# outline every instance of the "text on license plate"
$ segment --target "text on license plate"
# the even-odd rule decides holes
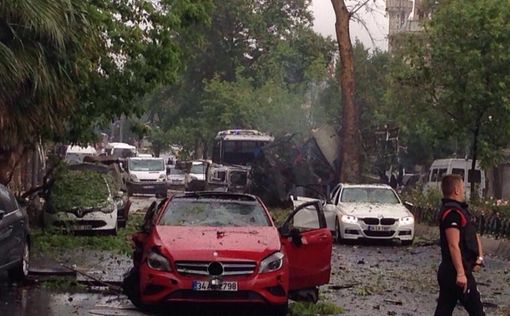
[[[207,281],[193,281],[192,286],[193,290],[198,291],[237,291],[238,289],[237,282],[232,281],[228,281],[222,282],[218,285],[212,285],[211,282]]]
[[[368,230],[371,231],[389,231],[391,228],[392,227],[380,226],[368,226]]]

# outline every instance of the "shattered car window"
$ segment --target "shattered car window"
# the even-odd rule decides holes
[[[348,203],[373,203],[392,204],[396,204],[400,203],[398,199],[393,191],[389,189],[379,188],[346,188],[342,191],[341,202]]]
[[[164,170],[164,164],[163,160],[147,159],[148,160],[140,159],[134,159],[129,161],[129,169],[133,171],[157,171]]]
[[[270,226],[270,222],[267,217],[265,212],[259,204],[251,202],[237,201],[225,201],[213,200],[178,200],[170,202],[160,220],[159,225],[179,226],[235,226],[239,227],[246,226]]]

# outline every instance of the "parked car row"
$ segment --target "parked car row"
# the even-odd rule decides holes
[[[19,205],[15,197],[4,185],[0,184],[0,271],[7,271],[10,279],[14,281],[22,281],[28,274],[30,254],[30,235],[28,217],[25,209]]]

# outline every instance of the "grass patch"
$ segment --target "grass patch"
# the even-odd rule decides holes
[[[41,284],[42,288],[53,291],[58,292],[69,292],[73,293],[82,292],[86,289],[86,286],[77,282],[75,278],[57,277],[52,277],[42,281]]]
[[[130,214],[126,229],[119,229],[116,236],[92,235],[83,235],[67,234],[38,229],[32,231],[33,251],[48,255],[55,251],[64,250],[74,250],[80,248],[109,251],[113,251],[117,253],[127,255],[132,252],[131,241],[132,234],[138,230],[143,221],[144,214],[136,214]]]
[[[328,302],[319,302],[315,304],[308,302],[294,302],[289,305],[290,316],[304,316],[327,315],[334,315],[339,314],[345,312],[342,308],[332,303]]]

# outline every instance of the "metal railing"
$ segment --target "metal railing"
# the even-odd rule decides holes
[[[510,239],[510,219],[499,216],[495,214],[491,215],[482,215],[484,214],[476,216],[477,220],[478,230],[481,235],[491,236],[496,239],[505,238]],[[432,225],[437,225],[437,221],[438,209],[418,207],[415,207],[411,210],[414,215],[416,222],[421,223]]]

